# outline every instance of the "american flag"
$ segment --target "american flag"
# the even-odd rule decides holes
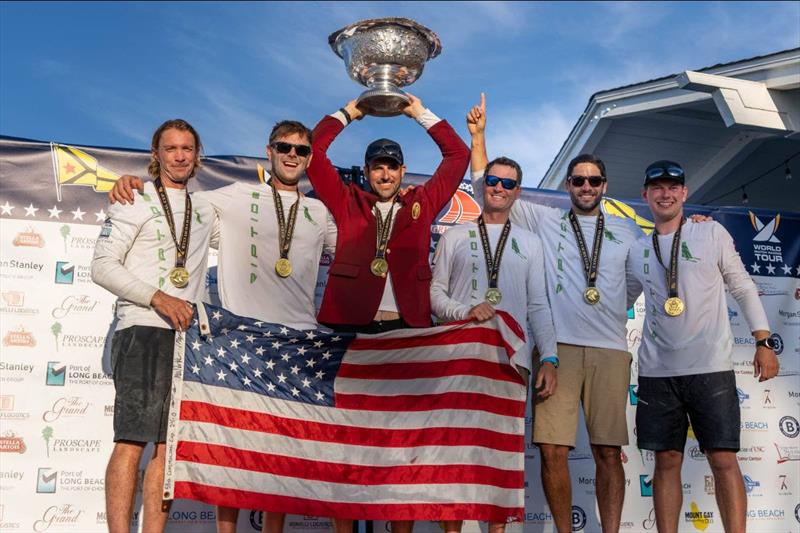
[[[176,337],[172,405],[168,435],[165,499],[185,498],[231,507],[343,518],[393,520],[471,519],[501,521],[522,520],[524,492],[524,415],[526,388],[508,359],[525,343],[520,326],[505,312],[484,323],[464,321],[431,328],[400,330],[377,335],[358,335],[317,330],[301,331],[234,315],[221,308],[200,304],[193,327]]]

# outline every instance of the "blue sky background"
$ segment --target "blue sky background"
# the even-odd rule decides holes
[[[442,55],[428,63],[421,78],[409,89],[438,115],[449,120],[468,143],[464,115],[483,90],[488,94],[488,141],[490,156],[504,154],[519,160],[524,169],[526,186],[536,186],[594,92],[676,73],[800,46],[800,2],[553,3],[453,2],[289,2],[267,3],[164,2],[19,3],[1,2],[0,7],[0,134],[74,144],[146,148],[152,131],[166,118],[184,117],[198,128],[208,155],[262,156],[268,132],[277,120],[295,118],[312,127],[326,113],[332,112],[364,89],[347,77],[343,62],[328,48],[328,34],[359,19],[399,16],[412,18],[436,31],[443,45]],[[361,165],[366,143],[385,135],[402,142],[410,172],[431,173],[440,159],[437,148],[417,124],[406,118],[368,118],[347,128],[330,150],[333,162],[341,166]]]

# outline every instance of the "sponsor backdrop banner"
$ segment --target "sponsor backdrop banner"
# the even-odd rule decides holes
[[[112,447],[113,387],[108,355],[115,297],[90,282],[90,262],[107,206],[106,193],[121,174],[145,175],[149,152],[40,142],[0,137],[0,503],[0,531],[105,532],[104,469]],[[777,344],[782,373],[764,384],[752,378],[753,341],[737,302],[729,297],[728,312],[735,340],[733,359],[742,414],[742,448],[739,457],[748,498],[748,530],[755,532],[800,531],[800,247],[800,214],[747,208],[704,209],[693,206],[688,211],[709,213],[729,230],[746,267],[757,283]],[[633,355],[628,415],[631,445],[622,448],[627,490],[622,519],[622,531],[655,531],[652,497],[653,454],[636,449],[634,429],[637,373],[636,358],[644,310],[641,300],[629,312],[629,348]],[[714,498],[715,485],[706,461],[690,431],[685,454],[680,531],[723,532],[721,520]],[[573,531],[599,532],[594,465],[585,432],[581,427],[577,447],[569,453],[573,487]],[[263,180],[264,159],[240,157],[207,157],[192,189],[216,188],[238,180]],[[509,525],[509,531],[542,532],[555,530],[539,481],[539,453],[532,445],[526,449],[525,522]],[[214,532],[215,509],[192,501],[177,500],[171,509],[167,532]],[[464,183],[435,225],[432,247],[447,227],[473,219],[480,213],[469,185]],[[648,208],[640,202],[605,201],[607,211],[636,219],[643,228],[650,228]],[[288,516],[287,531],[316,531],[330,529],[329,519],[311,516]],[[523,198],[561,207],[569,206],[565,193],[524,189]],[[239,531],[260,531],[262,517],[259,511],[242,511],[239,521]],[[216,304],[216,268],[212,266],[207,276],[209,301]],[[415,531],[442,531],[437,522],[419,522]],[[318,295],[323,287],[329,257],[323,257]],[[140,529],[140,480],[134,519]],[[486,524],[466,523],[465,531],[486,530]],[[388,531],[387,523],[375,522],[374,531]],[[420,183],[426,176],[409,175],[408,182]]]

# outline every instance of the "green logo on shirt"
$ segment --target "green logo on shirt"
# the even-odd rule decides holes
[[[317,225],[316,223],[311,216],[307,205],[303,207],[304,213],[304,217],[310,222],[315,225]]]
[[[528,259],[521,253],[517,242],[515,238],[513,236],[512,238],[512,250],[520,257],[524,260]]]
[[[684,260],[692,262],[696,262],[700,259],[694,257],[690,251],[686,242],[681,242],[681,253]]]
[[[616,238],[614,234],[609,230],[604,228],[604,231],[603,229],[605,239],[617,244],[622,244],[622,241]]]

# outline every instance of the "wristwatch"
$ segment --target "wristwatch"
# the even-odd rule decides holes
[[[766,347],[772,350],[775,350],[777,346],[776,342],[770,337],[767,337],[760,340],[757,340],[755,344],[757,348],[758,347]]]

